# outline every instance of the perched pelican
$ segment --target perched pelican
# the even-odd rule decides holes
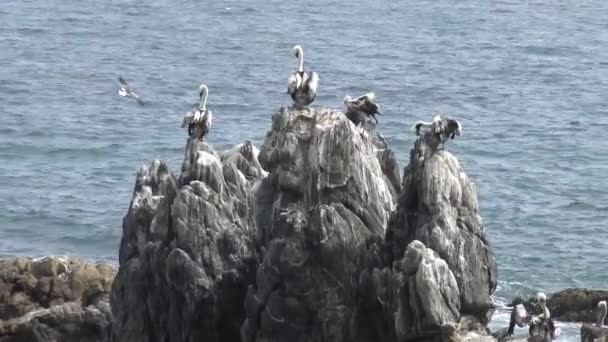
[[[212,125],[213,115],[211,111],[207,108],[208,88],[204,83],[199,86],[199,105],[191,111],[186,113],[184,116],[182,124],[182,128],[188,126],[188,132],[189,136],[193,136],[193,133],[197,133],[198,138],[201,138],[207,135]]]
[[[347,94],[344,99],[344,104],[346,108],[346,116],[357,125],[362,122],[366,122],[369,117],[372,117],[378,125],[378,120],[375,115],[381,115],[379,105],[374,102],[376,98],[374,92],[368,93],[353,99]]]
[[[120,87],[118,91],[118,94],[123,97],[129,97],[135,99],[138,103],[138,104],[142,105],[144,104],[143,100],[141,100],[140,96],[136,94],[126,80],[121,77],[118,78],[120,85]]]
[[[556,329],[554,324],[550,317],[551,317],[550,312],[547,306],[546,300],[546,296],[543,292],[539,292],[536,297],[538,304],[542,308],[542,313],[537,316],[533,316],[530,321],[529,333],[531,337],[541,336],[539,340],[544,341],[544,340],[551,341],[560,334],[560,329]]]
[[[292,98],[296,107],[304,107],[310,105],[315,99],[318,85],[319,77],[317,73],[313,71],[304,71],[303,62],[303,51],[301,45],[297,45],[292,49],[297,59],[298,63],[297,71],[293,72],[288,79],[288,85],[287,94],[291,95]]]
[[[459,121],[445,117],[441,117],[440,115],[436,115],[432,122],[428,122],[420,121],[416,122],[413,128],[414,128],[417,136],[421,135],[425,133],[430,133],[434,135],[439,141],[442,146],[450,139],[454,139],[455,136],[460,136],[462,133],[462,127]]]
[[[597,306],[597,317],[595,326],[583,324],[581,328],[581,342],[608,342],[608,326],[604,325],[604,323],[608,309],[607,302],[605,301],[600,301]]]
[[[604,324],[606,317],[608,309],[608,306],[606,301],[600,301],[598,304],[598,311],[596,325],[599,327],[606,327]]]

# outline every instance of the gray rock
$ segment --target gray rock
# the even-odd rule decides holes
[[[413,240],[417,240],[437,253],[445,261],[452,272],[458,285],[460,300],[460,311],[475,317],[483,322],[488,322],[491,303],[490,296],[496,288],[496,262],[485,234],[478,207],[476,189],[463,170],[455,157],[446,150],[436,150],[426,144],[426,137],[422,136],[416,143],[410,154],[410,163],[404,171],[402,195],[399,200],[399,207],[393,214],[387,230],[386,241],[391,260],[400,259],[406,248]]]
[[[267,135],[258,157],[262,167],[269,172],[268,179],[260,184],[254,205],[258,230],[258,241],[265,251],[263,261],[258,269],[255,286],[250,287],[245,304],[247,319],[242,329],[242,341],[354,341],[351,327],[358,303],[356,285],[359,275],[357,261],[369,238],[382,236],[399,190],[393,186],[395,159],[386,146],[379,148],[368,133],[357,128],[342,113],[326,109],[311,108],[296,110],[283,108],[273,116],[272,129]]]
[[[189,137],[180,177],[174,177],[163,162],[155,161],[148,167],[143,167],[138,173],[132,202],[123,223],[123,235],[120,251],[120,268],[112,289],[111,303],[114,316],[113,341],[238,341],[244,317],[243,303],[248,285],[253,283],[258,253],[253,242],[255,235],[247,204],[254,184],[264,175],[255,156],[255,148],[249,143],[243,144],[220,157],[205,141]]]
[[[204,140],[189,138],[180,176],[175,178],[164,163],[157,161],[139,171],[131,204],[124,221],[120,255],[120,269],[112,289],[113,341],[370,341],[491,341],[487,328],[491,295],[496,285],[496,267],[478,211],[476,191],[452,155],[423,138],[417,141],[402,182],[397,161],[382,136],[356,127],[343,113],[324,108],[282,109],[273,115],[271,127],[259,152],[248,141],[218,155]]]

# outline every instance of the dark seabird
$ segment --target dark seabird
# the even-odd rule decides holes
[[[432,122],[417,121],[414,127],[416,135],[421,135],[426,132],[433,133],[438,139],[442,146],[446,141],[462,134],[462,128],[461,124],[457,120],[441,117],[440,115],[436,115]]]
[[[375,115],[381,115],[379,105],[374,102],[376,97],[375,98],[375,93],[371,92],[353,99],[348,95],[344,97],[344,104],[346,108],[346,116],[357,125],[362,122],[366,122],[369,117],[372,117],[378,125],[378,120]]]
[[[126,80],[121,77],[118,78],[120,85],[120,87],[118,91],[118,94],[123,97],[129,97],[134,99],[139,103],[137,104],[143,105],[144,103],[140,96],[136,94]]]
[[[308,106],[315,100],[316,96],[319,78],[318,73],[311,71],[304,71],[303,62],[303,51],[300,45],[297,45],[292,49],[297,59],[298,63],[297,71],[294,72],[289,76],[287,94],[291,95],[292,98],[296,107],[300,108]]]

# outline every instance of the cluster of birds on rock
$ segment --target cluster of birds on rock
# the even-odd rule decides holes
[[[551,341],[559,334],[559,330],[554,326],[546,301],[546,297],[543,293],[539,293],[536,299],[543,312],[538,316],[529,316],[523,304],[516,305],[512,311],[510,323],[507,333],[507,338],[512,336],[516,325],[520,327],[529,326],[530,341]],[[292,49],[297,61],[297,68],[288,78],[287,94],[291,96],[295,108],[300,109],[305,108],[313,103],[316,97],[319,81],[317,72],[304,70],[304,53],[301,45],[297,45]],[[183,116],[182,128],[187,127],[189,136],[201,139],[209,134],[213,120],[213,114],[208,108],[208,88],[205,84],[201,84],[198,89],[199,101],[198,105]],[[453,139],[462,134],[462,127],[459,121],[440,115],[436,115],[431,122],[418,121],[414,124],[413,128],[417,136],[425,136],[435,140],[435,144],[442,147],[449,139]],[[345,115],[357,126],[368,123],[372,118],[377,126],[378,122],[376,115],[381,115],[379,106],[376,102],[376,97],[373,91],[355,98],[347,94],[344,99]],[[581,342],[608,342],[608,326],[604,325],[607,309],[606,300],[598,303],[597,321],[595,326],[589,325],[583,325],[581,329]],[[132,98],[141,105],[145,104],[141,98],[123,78],[119,77],[120,88],[118,92],[120,96]]]
[[[509,338],[513,336],[516,325],[521,328],[528,325],[530,337],[526,341],[533,342],[546,342],[551,341],[561,334],[559,328],[556,328],[551,317],[547,304],[547,299],[545,293],[538,293],[536,297],[537,303],[542,311],[539,315],[532,316],[528,314],[523,304],[519,304],[514,307],[512,311],[506,337]],[[608,327],[604,323],[608,309],[607,301],[599,301],[597,305],[596,320],[595,325],[583,324],[581,328],[581,342],[608,342]]]
[[[295,108],[300,109],[305,108],[313,103],[316,97],[319,81],[319,76],[316,72],[304,69],[304,51],[300,45],[296,45],[293,49],[297,64],[296,70],[290,74],[288,79],[287,94],[291,96]],[[213,114],[207,107],[208,87],[202,83],[199,87],[199,104],[190,111],[185,114],[182,123],[182,128],[188,127],[188,133],[190,137],[203,138],[208,134],[211,128],[213,120]],[[345,115],[357,126],[369,123],[372,118],[376,125],[379,123],[376,115],[381,115],[379,106],[376,102],[376,97],[373,91],[354,98],[347,94],[343,102],[345,109]],[[438,115],[430,122],[418,121],[413,128],[418,136],[427,134],[436,138],[440,146],[444,145],[447,140],[461,135],[462,131],[461,125],[458,121]],[[123,77],[119,77],[120,88],[118,92],[120,96],[134,98],[141,106],[144,102]]]

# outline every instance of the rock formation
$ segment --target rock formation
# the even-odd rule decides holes
[[[382,237],[399,190],[395,186],[394,159],[381,157],[391,155],[386,148],[378,148],[377,143],[369,134],[356,128],[342,113],[326,109],[281,110],[273,116],[272,129],[267,135],[259,156],[262,167],[270,172],[258,190],[255,203],[258,240],[265,252],[257,273],[255,285],[250,286],[245,304],[247,319],[243,327],[243,341],[351,341],[353,337],[349,327],[358,304],[357,284],[359,273],[358,258],[368,244],[367,238]]]
[[[496,267],[479,214],[475,188],[461,169],[455,157],[420,138],[411,153],[410,163],[401,182],[396,158],[381,136],[357,127],[342,113],[326,108],[282,109],[272,116],[272,125],[259,152],[249,141],[219,155],[203,139],[189,138],[179,178],[174,176],[164,162],[156,161],[139,171],[129,211],[124,219],[119,271],[112,289],[113,341],[325,341],[492,340],[486,328],[490,310],[490,296],[496,285]]]
[[[404,172],[402,190],[397,209],[392,213],[384,241],[385,268],[368,268],[362,272],[362,279],[367,279],[367,285],[360,284],[368,293],[379,294],[373,311],[382,310],[383,315],[364,314],[360,326],[365,322],[373,322],[375,326],[390,321],[394,329],[394,340],[400,341],[422,339],[429,341],[444,341],[478,330],[480,337],[488,334],[486,327],[491,315],[490,295],[496,288],[496,263],[485,234],[478,208],[476,191],[454,156],[442,149],[438,150],[431,133],[418,138],[410,154],[410,161]],[[385,339],[391,337],[374,335]]]
[[[255,150],[249,142],[221,157],[204,141],[191,137],[187,144],[181,176],[177,179],[163,162],[155,161],[148,167],[142,167],[138,173],[132,201],[123,223],[123,236],[120,249],[120,268],[113,286],[111,300],[114,316],[113,341],[239,341],[239,328],[244,320],[242,305],[248,284],[253,283],[257,261],[257,251],[253,242],[255,232],[249,220],[248,201],[249,193],[262,173],[255,158]]]
[[[89,342],[106,341],[109,334],[112,319],[108,300],[112,281],[115,273],[114,269],[108,265],[101,264],[95,265],[74,259],[49,257],[35,260],[24,258],[0,261],[0,341],[78,341]]]

